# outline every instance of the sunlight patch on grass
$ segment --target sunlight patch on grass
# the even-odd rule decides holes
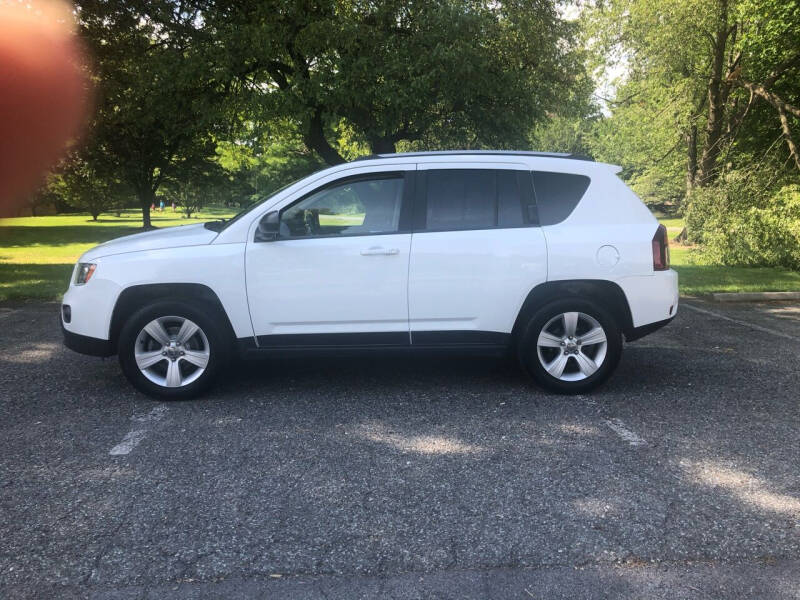
[[[137,211],[123,211],[120,217],[103,214],[95,221],[85,214],[0,219],[0,300],[30,298],[54,300],[59,299],[67,287],[72,267],[81,254],[100,243],[123,236],[141,232],[141,213]],[[159,228],[201,223],[206,221],[233,216],[233,209],[210,208],[201,212],[191,219],[182,218],[182,214],[166,209],[163,213],[155,212],[152,216],[152,224]]]

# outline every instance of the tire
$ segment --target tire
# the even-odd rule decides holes
[[[609,378],[618,365],[622,350],[622,336],[617,322],[606,310],[589,300],[575,298],[554,301],[539,309],[528,322],[518,345],[518,356],[523,367],[540,386],[549,391],[561,394],[577,394],[586,393],[598,387]],[[574,333],[571,340],[569,335],[571,329]]]
[[[146,306],[130,316],[124,324],[120,333],[118,347],[119,362],[126,377],[138,390],[152,397],[163,399],[186,399],[198,396],[212,385],[227,359],[229,347],[226,336],[215,320],[215,312],[205,306],[195,306],[186,302],[177,301],[159,301]]]

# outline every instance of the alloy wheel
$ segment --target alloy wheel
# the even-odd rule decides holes
[[[551,376],[562,381],[578,381],[591,376],[601,367],[605,359],[608,345],[605,330],[595,318],[583,312],[564,312],[553,317],[542,327],[537,340],[537,355],[541,365]]]
[[[207,336],[196,323],[183,317],[175,316],[164,316],[150,321],[139,333],[135,341],[134,356],[137,365],[142,374],[152,382],[160,386],[171,388],[183,387],[198,379],[206,370],[210,357],[210,347]]]

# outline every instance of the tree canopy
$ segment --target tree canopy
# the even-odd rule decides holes
[[[700,242],[723,238],[703,234],[707,228],[775,230],[776,215],[791,215],[800,169],[800,0],[379,0],[239,0],[77,0],[75,18],[94,61],[88,68],[97,88],[97,104],[89,137],[44,194],[96,212],[116,197],[128,198],[142,208],[144,227],[150,226],[149,209],[159,195],[178,202],[187,214],[209,201],[243,206],[316,169],[372,153],[433,149],[511,148],[574,152],[623,166],[622,176],[652,208],[689,214],[690,237]],[[744,212],[758,209],[761,226]],[[735,245],[725,236],[719,248]],[[780,265],[796,260],[782,255]]]
[[[116,0],[80,0],[76,9],[81,31],[95,60],[91,68],[98,90],[98,98],[88,143],[82,154],[104,172],[112,172],[130,187],[142,209],[145,228],[150,226],[149,209],[162,182],[167,178],[196,172],[200,166],[214,159],[216,148],[213,133],[225,130],[225,90],[213,66],[207,59],[208,48],[194,42],[193,32],[198,13],[187,11],[170,1],[131,2]],[[163,26],[163,22],[170,22],[170,29]]]
[[[776,161],[800,170],[800,160],[796,147],[798,107],[800,103],[800,3],[796,0],[665,0],[655,3],[648,0],[611,0],[599,3],[586,14],[587,29],[599,64],[606,64],[611,56],[624,63],[628,74],[610,104],[610,117],[598,128],[593,146],[598,156],[626,165],[640,191],[669,202],[682,197],[696,187],[712,185],[725,169],[734,169],[772,151]]]
[[[426,2],[331,0],[311,4],[297,0],[245,0],[233,3],[202,0],[168,1],[79,0],[75,9],[81,32],[95,60],[90,69],[98,88],[98,100],[90,138],[81,159],[100,164],[128,185],[142,208],[145,227],[149,225],[149,208],[163,182],[188,182],[227,152],[230,166],[232,147],[244,148],[245,163],[276,162],[278,151],[286,151],[293,164],[281,170],[285,174],[322,163],[332,165],[365,153],[392,152],[399,148],[526,148],[532,127],[559,112],[566,98],[588,98],[592,87],[577,43],[577,24],[561,18],[556,0],[431,0]],[[252,172],[230,178],[240,184],[246,182],[252,195],[262,178]]]

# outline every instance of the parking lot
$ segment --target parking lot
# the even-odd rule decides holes
[[[596,394],[569,399],[537,391],[509,362],[471,358],[423,358],[297,359],[238,367],[204,400],[173,403],[156,402],[132,390],[113,359],[102,361],[62,349],[54,304],[5,304],[0,315],[0,598],[237,598],[511,598],[702,597],[800,598],[800,306],[790,304],[726,305],[690,301],[669,327],[627,346],[616,376]]]

